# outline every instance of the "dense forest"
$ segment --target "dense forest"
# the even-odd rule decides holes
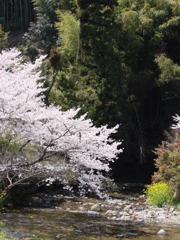
[[[12,39],[14,31],[23,32],[24,35],[20,45],[17,40],[17,45],[24,55],[33,62],[41,54],[48,54],[42,67],[44,78],[44,83],[47,88],[45,101],[47,105],[53,104],[60,106],[64,111],[74,107],[81,107],[79,115],[87,112],[87,117],[92,119],[93,123],[98,127],[102,125],[113,127],[119,124],[119,129],[113,138],[122,141],[124,151],[116,162],[112,164],[112,174],[117,181],[150,181],[152,175],[155,170],[154,161],[155,156],[154,151],[165,137],[164,132],[169,130],[173,123],[173,115],[180,113],[180,0],[101,0],[97,1],[79,0],[1,0],[0,5],[0,23],[4,32],[8,32]],[[11,46],[10,40],[7,46]]]
[[[32,1],[30,0],[12,0],[8,1],[6,0],[2,0],[0,3],[0,22],[5,30],[10,30],[14,29],[27,30],[30,22],[34,20],[34,15]]]

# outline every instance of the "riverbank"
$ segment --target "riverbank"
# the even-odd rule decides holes
[[[118,193],[113,195],[107,200],[83,197],[67,196],[59,195],[49,196],[43,200],[47,203],[47,208],[40,208],[28,207],[21,209],[14,209],[14,210],[0,215],[0,221],[3,220],[11,231],[21,233],[22,237],[17,239],[38,239],[49,240],[53,239],[74,240],[86,239],[91,240],[98,239],[103,240],[118,239],[155,240],[157,237],[157,232],[163,228],[167,234],[164,240],[178,240],[180,236],[180,211],[173,207],[167,205],[161,208],[150,206],[146,200],[143,194],[136,193],[126,194]],[[51,206],[51,203],[55,203],[60,202]],[[37,196],[34,200],[38,201]]]
[[[111,220],[119,221],[123,221],[127,223],[145,224],[150,225],[148,224],[155,225],[173,227],[180,227],[180,211],[174,207],[169,205],[166,205],[161,208],[154,206],[149,205],[144,195],[137,194],[132,196],[133,195],[122,195],[118,194],[117,198],[111,198],[105,201],[100,199],[80,198],[82,199],[77,198],[65,197],[65,203],[61,206],[56,208],[64,209],[64,211],[68,211],[72,212],[83,213],[90,215],[99,215],[107,218]]]

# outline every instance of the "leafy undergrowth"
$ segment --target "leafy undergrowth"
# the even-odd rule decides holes
[[[169,183],[163,182],[157,182],[159,183],[154,183],[150,185],[148,185],[146,190],[144,191],[147,197],[149,204],[159,206],[157,207],[162,207],[164,203],[173,204],[173,192],[172,187],[167,184]]]

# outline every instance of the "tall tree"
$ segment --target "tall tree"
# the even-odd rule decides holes
[[[125,149],[124,154],[125,161],[129,161],[140,168],[146,166],[147,174],[143,169],[143,174],[150,176],[153,165],[152,159],[153,157],[152,150],[160,141],[162,137],[164,129],[171,125],[171,116],[175,113],[179,106],[180,102],[179,96],[180,86],[176,76],[179,72],[180,55],[179,50],[180,41],[179,22],[179,1],[145,0],[139,1],[129,0],[107,1],[103,0],[99,1],[88,1],[78,0],[80,23],[80,55],[78,63],[78,72],[66,71],[61,69],[61,76],[63,75],[64,82],[60,81],[58,88],[64,101],[59,101],[62,106],[66,100],[66,106],[81,105],[83,110],[88,112],[96,125],[106,123],[110,126],[121,121],[123,127],[118,137],[123,133],[124,145]],[[165,76],[166,63],[168,63],[169,73],[173,79],[162,82],[160,79]],[[163,65],[161,59],[166,59]],[[166,58],[158,58],[159,55]],[[69,90],[71,87],[71,95]]]
[[[85,1],[78,1],[80,9],[80,21],[81,25],[80,38],[80,77],[82,80],[83,88],[87,89],[91,88],[90,94],[94,92],[97,99],[95,106],[96,109],[93,110],[92,117],[100,124],[106,120],[111,125],[113,125],[114,120],[121,111],[121,106],[124,104],[114,104],[115,102],[123,100],[122,71],[121,61],[117,53],[115,38],[115,18],[114,11],[117,4],[117,0],[109,1]],[[86,92],[84,97],[88,99],[88,92]],[[91,109],[92,109],[92,102],[88,102]],[[121,99],[119,97],[121,94]],[[90,100],[91,96],[89,96]]]
[[[116,10],[116,21],[121,31],[117,31],[117,37],[119,38],[118,45],[119,52],[124,56],[124,64],[128,70],[126,75],[127,89],[127,100],[129,103],[129,117],[125,119],[129,125],[132,120],[132,130],[127,131],[131,138],[130,142],[132,147],[128,148],[132,158],[137,164],[149,167],[150,171],[146,168],[145,174],[149,175],[152,171],[153,163],[152,158],[154,157],[152,151],[155,146],[161,141],[164,130],[168,128],[172,122],[172,117],[179,108],[180,104],[179,91],[180,93],[180,85],[177,76],[179,72],[180,54],[179,49],[180,44],[179,19],[179,1],[163,1],[159,0],[153,1],[128,1],[118,0],[119,4]],[[166,81],[162,84],[162,79],[165,75],[166,68]]]

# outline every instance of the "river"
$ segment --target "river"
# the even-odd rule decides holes
[[[126,196],[126,199],[124,198],[115,199],[109,202],[102,200],[90,198],[70,197],[65,197],[60,205],[52,208],[37,208],[29,207],[13,210],[0,215],[0,221],[2,220],[10,231],[18,233],[17,235],[17,239],[31,240],[35,239],[40,240],[51,240],[55,239],[68,240],[115,240],[119,239],[128,240],[180,240],[180,222],[176,221],[176,224],[160,221],[154,217],[147,221],[135,219],[137,220],[130,219],[135,215],[132,215],[126,220],[122,220],[114,214],[117,212],[123,212],[120,207],[124,209],[132,202],[137,205],[138,198],[133,196],[132,198]],[[156,234],[162,227],[166,232],[166,236],[160,236]],[[124,205],[121,205],[121,200]],[[180,215],[177,215],[177,219]]]

